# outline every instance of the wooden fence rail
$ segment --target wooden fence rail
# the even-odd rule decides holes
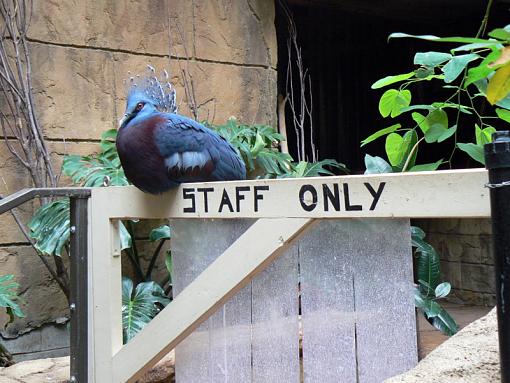
[[[288,248],[289,244],[317,222],[324,219],[357,218],[425,218],[490,217],[489,192],[484,186],[487,182],[487,171],[480,169],[467,170],[375,175],[328,177],[301,179],[263,180],[193,184],[185,184],[170,192],[157,196],[145,194],[132,187],[113,187],[92,189],[89,213],[89,284],[89,357],[90,363],[89,374],[95,382],[132,382],[193,331],[231,297]],[[118,227],[118,220],[127,218],[148,219],[188,218],[253,219],[258,220],[191,283],[185,287],[169,305],[127,345],[122,346],[121,297],[121,266]]]

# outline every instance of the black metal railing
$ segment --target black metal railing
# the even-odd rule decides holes
[[[0,200],[0,215],[26,202],[38,197],[70,197],[70,203],[70,291],[70,382],[88,383],[88,288],[87,258],[88,254],[88,199],[91,194],[91,190],[87,188],[34,188],[30,189],[24,189]]]
[[[510,131],[500,131],[493,134],[493,142],[485,145],[485,161],[489,177],[489,182],[486,186],[490,189],[491,211],[494,251],[494,262],[495,268],[498,329],[501,375],[501,383],[510,383]]]

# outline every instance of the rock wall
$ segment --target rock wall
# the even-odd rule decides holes
[[[28,36],[37,112],[57,168],[64,154],[86,154],[97,150],[101,133],[116,126],[123,113],[126,90],[123,80],[133,74],[145,72],[147,63],[159,70],[167,69],[176,87],[180,113],[190,115],[189,101],[184,88],[183,71],[189,73],[200,120],[222,123],[232,115],[244,122],[276,124],[276,36],[274,24],[274,0],[268,0],[120,0],[52,1],[34,0],[34,7]],[[14,273],[20,285],[20,293],[26,303],[22,306],[28,316],[11,324],[0,333],[5,337],[13,337],[68,315],[66,299],[28,245],[9,214],[0,216],[0,274]],[[0,194],[7,195],[30,185],[30,179],[22,167],[11,157],[4,144],[0,144]],[[24,220],[28,220],[33,210],[28,203],[20,212]],[[0,326],[8,319],[0,313]]]
[[[462,303],[474,305],[491,306],[496,305],[495,290],[495,280],[492,241],[492,231],[490,219],[439,219],[437,220],[419,220],[414,223],[424,229],[427,234],[426,240],[434,246],[441,256],[442,279],[450,282],[453,290],[447,300],[456,303]]]

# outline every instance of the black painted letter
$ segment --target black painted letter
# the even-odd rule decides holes
[[[230,211],[230,212],[234,212],[233,207],[230,200],[227,192],[226,191],[224,188],[221,201],[218,212],[222,212],[224,204],[225,205],[227,205]]]
[[[258,201],[263,199],[263,195],[258,193],[260,191],[267,191],[269,190],[269,186],[265,185],[266,186],[254,186],[254,211],[257,212],[258,212]]]
[[[369,209],[370,210],[374,210],[379,200],[383,190],[385,186],[385,182],[381,182],[379,185],[378,189],[376,192],[373,188],[369,183],[364,183],[365,186],[373,197],[373,201]]]
[[[197,188],[197,192],[201,192],[203,193],[204,203],[204,212],[208,213],[208,198],[207,193],[209,192],[213,192],[214,190],[214,188],[210,187],[212,188]]]
[[[192,213],[196,212],[195,195],[194,193],[195,189],[193,188],[183,188],[183,199],[191,199],[191,207],[185,207],[183,210],[184,213]]]
[[[350,205],[349,188],[347,183],[344,183],[343,186],[343,190],[345,206],[345,210],[348,211],[358,211],[362,210],[362,206],[360,205]]]
[[[331,190],[328,186],[327,184],[323,184],[323,189],[324,207],[324,211],[329,211],[329,203],[330,201],[332,205],[336,212],[340,210],[340,198],[339,193],[338,184],[333,184],[333,193]]]
[[[245,199],[245,196],[240,193],[242,192],[249,191],[250,189],[250,187],[246,186],[240,186],[236,187],[236,211],[239,212],[240,212],[240,201]]]
[[[299,194],[299,200],[303,209],[306,211],[313,211],[317,205],[317,199],[318,199],[316,190],[312,185],[306,184],[301,187]],[[312,196],[312,203],[310,204],[306,204],[305,201],[304,195],[306,192],[310,192]]]

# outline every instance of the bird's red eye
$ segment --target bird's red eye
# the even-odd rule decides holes
[[[137,112],[141,111],[143,109],[144,105],[145,104],[141,102],[137,104],[135,110]]]

